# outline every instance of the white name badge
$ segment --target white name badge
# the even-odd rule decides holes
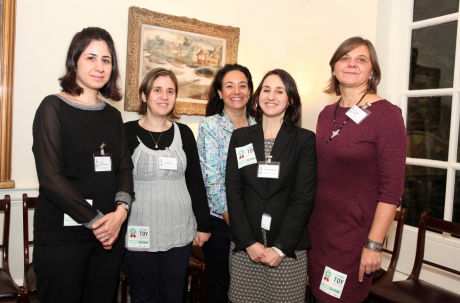
[[[270,230],[271,222],[271,216],[268,214],[264,213],[262,216],[261,224],[261,228],[266,230],[268,231]]]
[[[336,298],[340,298],[347,278],[347,275],[332,269],[326,266],[323,275],[321,283],[319,288],[324,292]]]
[[[64,226],[78,226],[82,225],[78,223],[69,216],[70,215],[64,214]],[[89,203],[87,204],[93,205],[93,203],[92,199],[87,199],[85,200]]]
[[[94,166],[95,172],[111,171],[112,163],[111,157],[110,154],[107,154],[103,155],[94,155]]]
[[[238,169],[240,169],[248,165],[257,163],[257,161],[256,157],[252,143],[249,144],[245,146],[235,148],[236,152],[237,159],[238,165]]]
[[[136,248],[149,248],[150,246],[149,235],[149,227],[147,226],[128,226],[127,241],[127,247]]]
[[[351,119],[357,124],[360,124],[366,117],[370,115],[370,111],[366,109],[362,109],[355,105],[346,112],[346,115]]]
[[[168,157],[159,157],[159,168],[165,170],[177,170],[177,160],[176,158]]]
[[[261,161],[259,162],[258,171],[258,177],[261,178],[270,178],[277,179],[279,178],[280,162],[271,162],[269,163],[265,161]]]

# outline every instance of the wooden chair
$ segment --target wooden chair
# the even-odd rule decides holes
[[[383,283],[392,282],[394,275],[401,247],[402,238],[404,225],[407,215],[408,210],[405,208],[401,208],[401,210],[396,212],[393,220],[397,222],[394,242],[392,250],[387,249],[383,249],[383,252],[391,254],[391,257],[389,265],[387,269],[380,269],[374,273],[372,284],[374,285]]]
[[[200,299],[200,303],[206,303],[206,294],[205,287],[206,289],[205,271],[206,273],[204,255],[203,251],[201,247],[197,245],[193,245],[192,248],[192,256],[196,259],[202,263],[203,267],[199,281]]]
[[[123,268],[122,267],[120,274],[120,288],[121,296],[120,301],[122,303],[127,303],[128,301],[128,283],[127,276]]]
[[[32,299],[37,297],[36,278],[34,270],[34,265],[31,259],[29,250],[32,245],[33,247],[34,241],[29,239],[29,210],[35,209],[37,202],[37,197],[28,197],[27,194],[23,194],[23,232],[24,254],[24,271],[23,292],[22,294],[24,303],[29,303]]]
[[[188,269],[187,274],[187,278],[184,285],[183,302],[196,303],[198,302],[197,298],[199,285],[203,283],[202,278],[204,275],[205,268],[205,264],[196,258],[192,253],[190,257]],[[203,288],[201,289],[203,290],[200,294],[200,303],[204,303],[205,301]],[[189,277],[191,277],[190,284],[190,289],[187,297]]]
[[[21,301],[20,295],[21,293],[19,286],[16,284],[11,276],[9,269],[8,257],[9,249],[9,242],[10,220],[11,201],[9,195],[5,195],[5,199],[0,199],[0,211],[4,213],[3,222],[3,235],[2,242],[0,246],[0,249],[2,249],[3,257],[2,264],[2,268],[0,268],[0,302],[8,301],[12,301],[17,300],[17,303]]]
[[[372,285],[370,291],[368,299],[369,303],[387,302],[416,303],[425,302],[429,303],[438,302],[460,302],[460,295],[452,292],[419,279],[420,272],[423,264],[460,276],[460,271],[441,265],[435,262],[425,260],[424,256],[426,231],[429,229],[456,235],[460,235],[460,224],[442,220],[429,216],[428,212],[423,212],[419,222],[417,241],[417,246],[415,259],[412,271],[407,280],[391,282],[382,284]]]

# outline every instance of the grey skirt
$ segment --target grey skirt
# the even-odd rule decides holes
[[[305,302],[305,297],[307,274],[307,254],[305,250],[295,252],[297,259],[285,257],[279,266],[275,268],[251,261],[251,260],[245,251],[233,252],[235,245],[232,241],[230,248],[230,258],[229,262],[230,276],[229,300],[233,303],[270,303],[268,302],[279,303],[283,302],[290,303],[301,303]]]

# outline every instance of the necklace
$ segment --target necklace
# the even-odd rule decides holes
[[[338,109],[341,99],[341,97],[337,103],[334,114],[334,118],[333,122],[336,129],[337,130],[333,131],[331,137],[325,142],[328,143],[335,137],[338,136],[340,131],[344,126],[349,119],[349,116],[347,116],[345,120],[340,126],[338,124],[337,126],[336,119],[337,109]],[[366,96],[367,92],[366,92],[357,103],[355,106],[358,106],[365,96]]]
[[[158,148],[158,144],[161,138],[163,131],[161,132],[159,137],[157,142],[156,140],[155,142],[155,139],[154,139],[152,134],[149,130],[149,133],[151,137],[155,144],[155,148]]]
[[[249,127],[249,119],[246,119],[241,126],[237,126],[236,124],[232,122],[232,123],[235,127],[236,128],[241,128],[246,126],[247,124]]]

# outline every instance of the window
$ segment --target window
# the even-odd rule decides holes
[[[460,105],[459,64],[460,46],[457,46],[459,7],[459,0],[414,0],[412,19],[408,26],[410,31],[410,47],[407,53],[407,60],[410,69],[406,79],[407,86],[403,91],[402,109],[405,115],[407,137],[408,141],[407,162],[405,176],[405,190],[401,205],[409,209],[407,224],[417,227],[420,214],[425,210],[429,210],[432,216],[460,223],[460,151],[459,144],[460,128],[459,117]]]

